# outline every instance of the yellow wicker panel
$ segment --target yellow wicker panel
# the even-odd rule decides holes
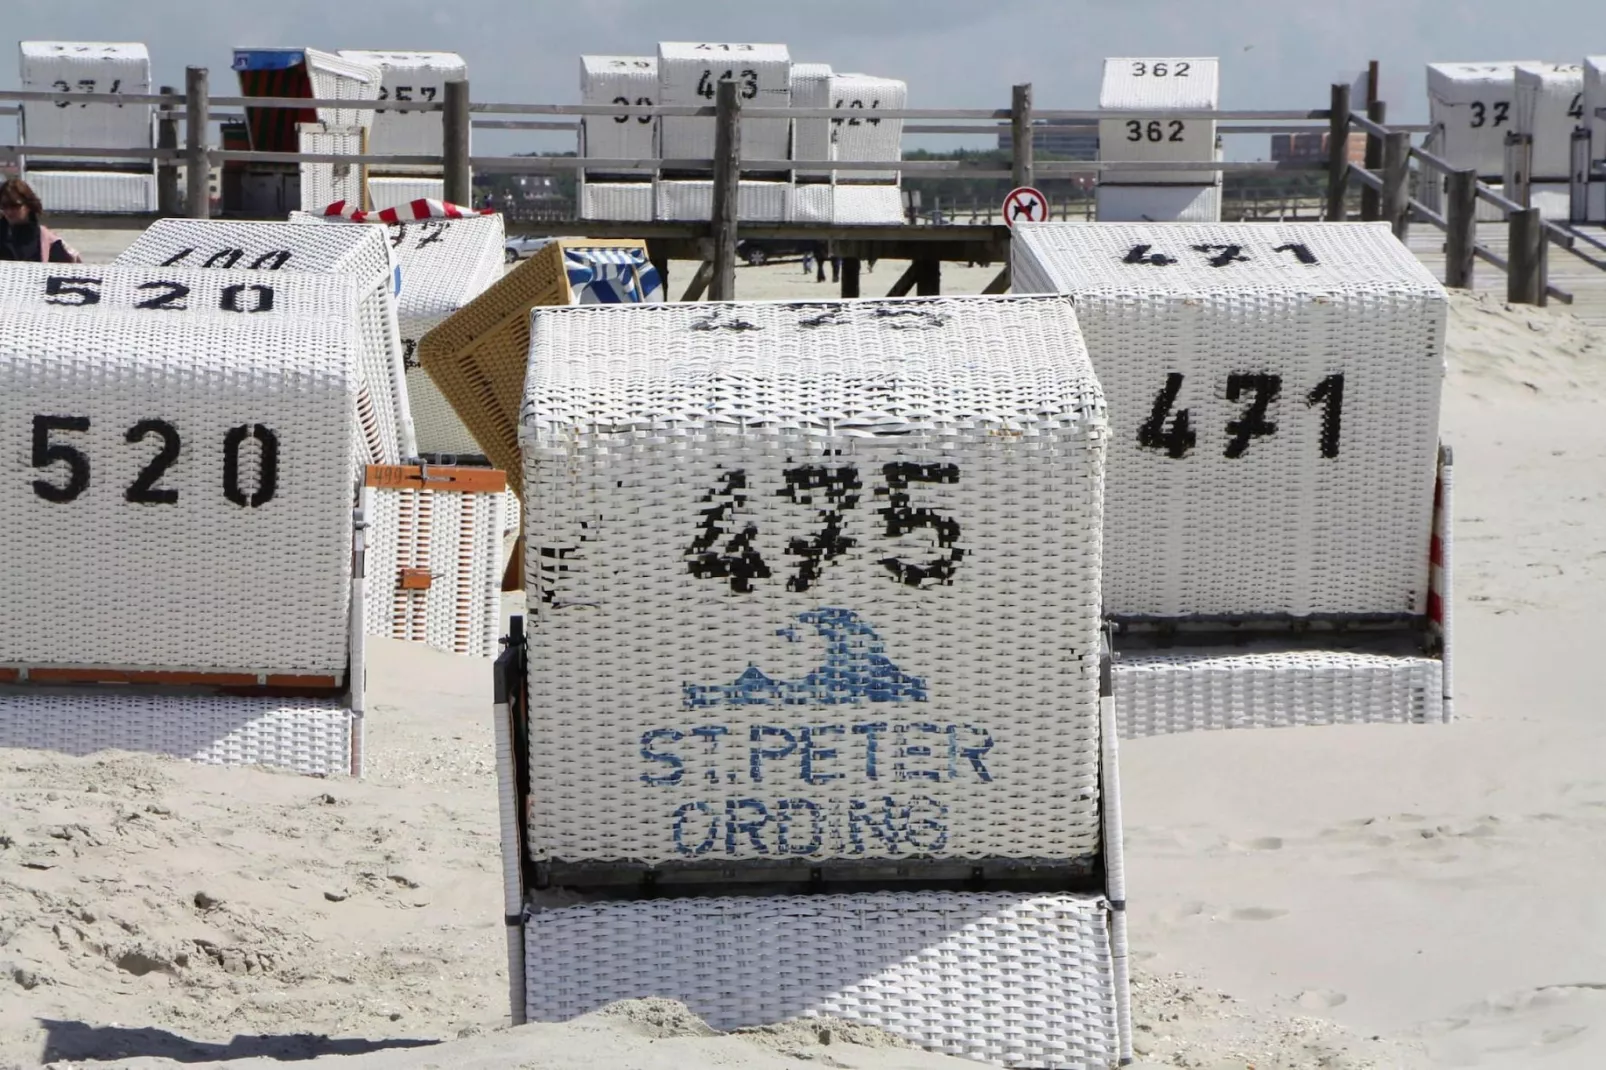
[[[645,255],[646,243],[637,239],[560,239],[547,245],[474,300],[427,333],[419,343],[419,362],[464,422],[493,467],[508,471],[523,471],[517,431],[528,357],[530,312],[534,307],[575,304],[568,278],[564,252],[577,249],[639,250]],[[523,486],[516,479],[513,485],[522,498]]]

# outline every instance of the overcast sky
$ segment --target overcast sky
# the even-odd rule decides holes
[[[1397,121],[1426,121],[1423,64],[1437,60],[1533,59],[1577,62],[1585,52],[1606,53],[1606,12],[1597,0],[1349,0],[1339,5],[1293,0],[818,0],[484,0],[456,4],[427,0],[0,0],[12,40],[144,41],[151,53],[157,83],[182,85],[185,65],[209,66],[215,95],[237,92],[229,64],[235,46],[449,50],[466,58],[474,99],[532,103],[577,101],[579,54],[652,54],[658,41],[784,42],[795,61],[830,63],[834,68],[906,79],[911,107],[1006,107],[1012,83],[1031,81],[1039,108],[1094,108],[1103,57],[1117,55],[1220,56],[1223,108],[1316,108],[1325,106],[1330,82],[1351,80],[1371,58],[1382,62],[1384,97]],[[0,48],[0,86],[18,86],[16,48]],[[499,151],[525,147],[515,143],[482,146]]]

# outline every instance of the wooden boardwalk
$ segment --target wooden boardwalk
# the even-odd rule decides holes
[[[1553,244],[1548,251],[1549,280],[1552,285],[1573,295],[1574,301],[1570,307],[1551,298],[1552,305],[1570,310],[1573,314],[1597,327],[1606,328],[1606,270],[1592,265]],[[1444,270],[1444,234],[1430,224],[1417,221],[1411,225],[1407,242],[1414,254],[1442,281]],[[1473,275],[1474,289],[1504,295],[1506,291],[1506,275],[1502,270],[1480,259],[1475,266]],[[1505,223],[1479,223],[1477,242],[1504,259],[1507,251],[1507,229]],[[1606,266],[1606,251],[1580,243],[1579,249]],[[1606,242],[1606,229],[1596,226],[1581,229]]]

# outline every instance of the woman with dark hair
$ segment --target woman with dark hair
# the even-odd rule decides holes
[[[10,178],[0,185],[0,260],[66,263],[81,263],[80,255],[38,220],[43,210],[38,196],[26,182],[19,178]]]

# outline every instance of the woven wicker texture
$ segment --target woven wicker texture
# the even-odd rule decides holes
[[[1178,648],[1166,652],[1125,653],[1115,664],[1115,694],[1120,736],[1126,738],[1200,730],[1350,723],[1440,723],[1444,718],[1442,665],[1436,658],[1325,651],[1246,652]]]
[[[1216,58],[1192,57],[1122,57],[1105,59],[1098,106],[1107,110],[1215,110],[1219,104],[1219,66]],[[1136,118],[1099,120],[1099,157],[1109,161],[1186,161],[1215,159],[1216,128],[1213,120]],[[1216,172],[1129,172],[1099,176],[1099,185],[1171,183],[1200,184],[1217,182]]]
[[[1014,231],[1012,267],[1016,292],[1068,292],[1076,297],[1078,319],[1110,406],[1112,440],[1105,500],[1105,612],[1117,615],[1420,613],[1424,610],[1446,311],[1444,290],[1383,224],[1058,224],[1019,224]]]
[[[8,327],[0,360],[0,440],[7,442],[8,491],[0,497],[0,529],[13,579],[8,611],[0,616],[0,666],[96,666],[262,673],[346,674],[359,332],[358,293],[342,281],[286,274],[0,263],[0,302]]]
[[[505,506],[504,492],[477,494],[383,487],[374,489],[371,498],[372,539],[368,547],[365,626],[368,633],[424,643],[443,652],[482,657],[497,654]],[[402,582],[403,569],[427,571],[431,584],[425,589],[407,589]]]
[[[467,64],[458,53],[434,51],[383,51],[339,50],[338,57],[352,62],[377,67],[382,73],[378,99],[404,101],[445,101],[445,82],[467,79]],[[369,151],[375,154],[411,155],[440,155],[443,142],[443,117],[441,112],[379,109],[373,113]],[[418,172],[439,174],[441,167],[431,165],[385,165],[386,172]]]
[[[1162,186],[1116,185],[1101,183],[1095,189],[1096,218],[1102,223],[1151,221],[1166,222],[1212,223],[1220,221],[1221,186],[1215,183],[1199,186],[1168,185]]]
[[[40,171],[30,167],[24,176],[50,212],[88,212],[114,214],[155,212],[157,206],[155,176],[151,173],[81,171]]]
[[[580,60],[581,103],[587,105],[623,104],[653,106],[658,99],[658,66],[656,57],[581,55]],[[650,160],[657,156],[658,120],[653,116],[591,116],[581,118],[580,155],[594,158]],[[649,168],[609,172],[651,176],[654,170]],[[614,218],[609,215],[586,218]]]
[[[1606,55],[1586,57],[1583,62],[1583,114],[1592,136],[1590,157],[1592,161],[1606,160],[1606,118],[1600,115],[1601,109],[1606,109]],[[1603,221],[1603,215],[1591,213],[1590,220],[1598,222]]]
[[[305,48],[304,59],[314,99],[347,100],[379,100],[383,81],[382,69],[375,63],[350,59],[334,53]],[[371,129],[375,118],[375,109],[315,108],[316,120],[334,127],[362,127]]]
[[[801,109],[827,108],[831,106],[830,81],[833,71],[828,63],[793,63],[790,72],[791,99],[790,106]],[[831,159],[831,120],[822,118],[816,119],[801,118],[794,120],[794,160],[827,161]],[[796,178],[829,178],[830,170],[797,170]]]
[[[901,191],[897,185],[845,185],[837,184],[833,193],[832,222],[843,224],[865,224],[898,223],[903,222],[903,205]]]
[[[444,183],[442,179],[423,176],[389,176],[383,177],[369,176],[368,188],[371,210],[378,211],[388,208],[404,206],[416,200],[425,199],[438,201],[444,199]]]
[[[1504,172],[1504,136],[1514,129],[1515,71],[1518,61],[1483,63],[1434,63],[1426,65],[1430,123],[1441,131],[1435,152],[1458,168],[1475,168],[1483,178],[1496,178]]]
[[[360,203],[363,191],[364,170],[360,165],[351,163],[320,163],[303,161],[299,164],[301,209],[306,212],[316,212],[337,201]],[[299,146],[302,153],[358,155],[363,152],[364,131],[359,127],[333,128],[321,123],[298,123]]]
[[[659,43],[657,55],[659,77],[658,100],[663,105],[712,106],[719,80],[736,81],[744,106],[782,109],[790,106],[790,57],[786,46],[775,44],[709,43]],[[660,120],[660,143],[663,159],[711,159],[714,153],[715,125],[713,117],[664,117]],[[791,157],[791,120],[744,119],[741,124],[741,155],[748,160],[782,160]]]
[[[835,201],[834,193],[835,185],[829,182],[801,183],[794,186],[792,198],[792,221],[800,223],[832,223]]]
[[[871,114],[878,109],[897,110],[907,107],[907,83],[900,80],[856,73],[845,73],[832,75],[829,87],[830,107],[844,111],[844,116],[830,119],[832,159],[844,161],[868,161],[897,160],[902,158],[903,119],[882,119]],[[836,182],[898,182],[900,171],[855,171],[836,171]]]
[[[404,370],[404,355],[395,309],[397,279],[385,232],[361,227],[311,227],[298,224],[219,221],[170,218],[155,221],[113,263],[120,265],[222,267],[252,268],[281,275],[303,273],[351,277],[363,295],[359,324],[363,343],[359,405],[360,429],[366,463],[392,464],[415,452]]]
[[[28,748],[83,755],[109,750],[144,752],[217,765],[267,765],[313,775],[351,774],[352,770],[353,715],[337,701],[143,695],[65,692],[0,692],[0,747]]]
[[[690,859],[1085,857],[1098,851],[1097,627],[1104,408],[1067,300],[1039,297],[537,309],[533,316],[522,442],[526,460],[525,572],[531,615],[531,759],[542,774],[528,823],[535,858],[662,863]]]
[[[515,475],[523,470],[518,431],[529,352],[529,315],[536,306],[570,304],[576,300],[568,276],[568,259],[627,252],[645,261],[647,246],[642,241],[565,239],[548,244],[419,340],[418,361],[450,404],[494,468],[509,472],[511,485],[522,496],[524,483]]]
[[[20,43],[21,89],[32,92],[60,92],[150,94],[150,57],[143,43],[116,43],[24,41]],[[132,149],[153,147],[153,106],[33,101],[21,103],[23,143],[56,147]],[[94,161],[88,157],[55,158],[58,162],[79,168]],[[145,162],[108,157],[104,160],[126,168]],[[29,166],[38,166],[50,157],[28,159]],[[50,208],[61,207],[47,200]]]
[[[709,221],[712,214],[714,185],[712,181],[660,179],[656,184],[655,215],[659,221]],[[793,185],[786,181],[743,181],[738,183],[738,218],[745,222],[789,222]]]
[[[1512,127],[1516,133],[1533,135],[1531,180],[1535,182],[1566,182],[1571,172],[1571,137],[1573,129],[1584,121],[1583,100],[1583,68],[1578,64],[1520,63],[1515,66]]]
[[[582,175],[578,183],[578,199],[580,207],[580,218],[585,219],[642,222],[651,222],[654,218],[654,181],[626,182],[600,182]]]
[[[1111,1067],[1118,1061],[1118,1045],[1107,933],[1108,905],[1100,899],[1069,896],[908,892],[802,897],[705,898],[570,906],[536,912],[525,924],[528,1019],[546,1021],[567,1020],[619,999],[654,996],[678,998],[717,1029],[728,1030],[823,1014],[873,1025],[932,1050],[1009,1067]]]
[[[417,450],[424,455],[478,454],[479,447],[428,375],[420,368],[416,351],[423,335],[502,278],[505,241],[503,218],[498,213],[457,219],[431,219],[392,224],[385,228],[395,263],[401,268],[402,289],[395,301],[406,370],[408,398]],[[334,226],[354,226],[340,217],[314,216],[299,212],[291,217],[293,222],[319,222]]]

